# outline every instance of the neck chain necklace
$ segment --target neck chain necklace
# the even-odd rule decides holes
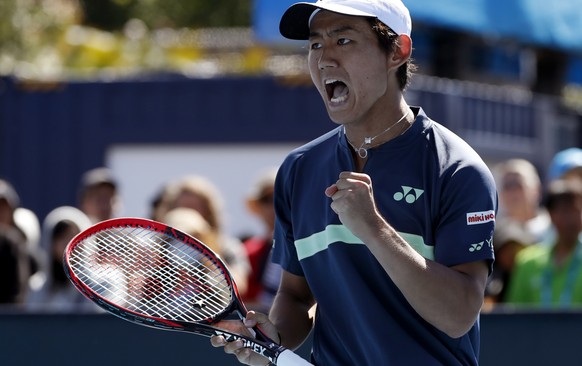
[[[368,154],[368,149],[372,147],[371,145],[374,140],[378,137],[390,131],[394,127],[403,121],[411,111],[409,108],[408,112],[403,115],[399,120],[389,127],[383,131],[376,135],[372,137],[365,137],[363,142],[358,149],[355,147],[346,135],[346,139],[355,151],[359,157],[363,159],[367,158]],[[368,144],[369,148],[363,148]],[[345,133],[345,126],[344,128],[344,135]]]

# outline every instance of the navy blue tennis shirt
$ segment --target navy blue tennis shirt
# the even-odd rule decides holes
[[[277,175],[275,206],[277,219],[274,237],[274,260],[290,273],[305,277],[318,304],[314,329],[313,360],[318,365],[477,365],[479,355],[479,325],[478,320],[468,333],[455,340],[430,324],[417,314],[366,246],[345,227],[330,207],[331,199],[324,194],[325,188],[337,181],[340,171],[355,171],[354,163],[344,131],[341,126],[289,153]],[[497,194],[493,178],[487,166],[469,145],[449,130],[428,118],[420,108],[412,108],[417,117],[414,124],[403,134],[369,151],[369,156],[363,172],[370,175],[377,207],[383,216],[414,249],[426,258],[448,266],[483,260],[492,264],[494,258],[492,241],[497,207]]]

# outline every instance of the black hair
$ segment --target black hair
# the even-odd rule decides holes
[[[388,52],[393,52],[395,47],[398,47],[397,42],[398,34],[388,26],[376,18],[368,18],[369,23],[376,34],[380,45]],[[413,74],[417,70],[417,66],[413,63],[413,59],[411,58],[401,65],[397,71],[397,77],[400,89],[404,91],[409,84]]]
[[[562,179],[551,182],[545,195],[543,202],[544,207],[549,211],[550,211],[560,204],[565,203],[575,202],[576,199],[582,199],[582,182],[576,179],[563,180]]]

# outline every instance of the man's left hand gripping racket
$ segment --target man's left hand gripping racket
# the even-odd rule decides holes
[[[242,340],[245,346],[268,358],[272,364],[283,366],[311,365],[301,357],[272,341],[258,328],[254,328],[255,338],[229,332],[212,326],[229,315],[236,315],[240,320],[246,316],[247,310],[239,297],[236,285],[222,260],[211,250],[198,240],[180,231],[158,222],[136,218],[121,218],[101,222],[78,234],[68,245],[64,254],[64,266],[66,274],[79,291],[107,311],[123,319],[142,325],[168,330],[186,331],[205,336],[223,335],[228,341]]]

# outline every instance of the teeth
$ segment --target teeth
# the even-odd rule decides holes
[[[326,87],[328,94],[329,99],[330,97],[330,103],[335,104],[339,104],[345,102],[348,98],[348,94],[335,96],[333,95],[336,94],[336,87],[340,87],[340,83],[343,84],[343,82],[337,79],[328,79],[323,81]],[[347,87],[344,84],[343,87]]]

